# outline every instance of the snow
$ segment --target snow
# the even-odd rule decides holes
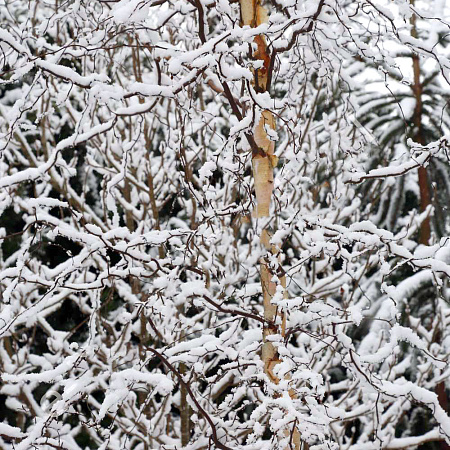
[[[0,110],[0,348],[5,417],[0,427],[0,445],[4,450],[54,447],[80,450],[80,437],[87,433],[92,446],[112,450],[127,448],[224,448],[246,450],[288,448],[295,428],[312,450],[411,448],[450,437],[450,420],[436,397],[436,388],[448,378],[450,245],[445,201],[450,184],[446,176],[449,120],[446,110],[449,63],[445,41],[447,8],[440,0],[433,7],[394,2],[285,1],[280,9],[259,5],[252,26],[242,26],[239,2],[200,0],[195,2],[123,0],[111,3],[73,2],[57,6],[16,0],[17,15],[1,4],[0,57],[3,70]],[[274,118],[275,127],[264,126],[271,148],[282,163],[270,166],[270,216],[255,220],[255,171],[259,165],[252,139],[262,112]],[[411,139],[416,110],[411,51],[420,55],[421,80],[433,75],[424,95],[426,138],[421,144]],[[434,204],[422,208],[416,169],[426,167],[431,179],[440,170],[432,195]],[[403,420],[416,414],[427,407],[435,428],[416,430]],[[182,414],[191,411],[191,442],[181,442]],[[267,91],[259,88],[257,79],[269,64],[272,71]],[[420,39],[411,38],[410,18],[416,7]],[[430,216],[433,230],[425,246],[422,237],[426,219]],[[261,282],[261,267],[268,267],[267,285]],[[17,415],[21,429],[7,418]]]
[[[140,0],[122,0],[114,4],[112,11],[113,20],[117,23],[129,23],[145,21],[149,15],[150,5],[144,3]]]

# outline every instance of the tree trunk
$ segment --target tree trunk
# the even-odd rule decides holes
[[[185,385],[180,383],[180,407],[181,429],[181,445],[184,447],[188,445],[190,440],[191,432],[191,415],[192,411],[187,400],[188,395],[187,390]],[[184,363],[180,363],[179,370],[181,376],[184,376],[187,372],[186,366]]]
[[[271,302],[276,292],[277,283],[272,280],[276,274],[285,293],[286,283],[285,277],[275,272],[280,272],[280,266],[276,270],[268,264],[270,254],[277,255],[278,250],[270,244],[270,233],[266,224],[264,224],[260,237],[268,255],[260,260],[260,270],[264,307],[264,317],[267,322],[263,330],[263,337],[262,358],[266,375],[272,383],[278,384],[280,380],[274,373],[274,368],[281,362],[276,347],[268,337],[280,334],[284,338],[285,330],[285,315]],[[279,160],[274,154],[275,144],[269,137],[267,129],[275,130],[275,120],[273,114],[268,110],[263,110],[254,131],[253,136],[257,149],[252,149],[252,161],[256,200],[255,219],[270,218],[270,207],[274,184],[274,168]],[[271,59],[264,35],[255,36],[254,41],[257,48],[252,58],[263,62],[262,67],[254,71],[254,87],[257,92],[266,92],[270,89],[271,71]],[[268,17],[266,9],[262,6],[259,0],[240,0],[242,25],[256,27],[266,22]],[[288,446],[296,450],[300,450],[300,434],[295,428],[291,441],[293,445]],[[292,389],[290,394],[294,399],[295,395]]]
[[[423,91],[423,86],[421,80],[421,71],[419,55],[413,52],[412,59],[414,82],[412,88],[416,102],[413,117],[413,122],[415,129],[415,140],[422,145],[426,144],[422,118],[423,114],[423,101],[422,97]],[[420,197],[420,203],[421,211],[424,211],[431,203],[431,199],[427,169],[424,167],[419,167],[418,174]],[[444,380],[435,387],[435,393],[437,394],[440,406],[448,413],[448,399]],[[430,219],[428,216],[421,225],[419,242],[428,246],[431,235],[431,230]],[[416,14],[411,15],[411,34],[413,38],[418,38],[416,23]],[[450,447],[444,439],[440,443],[441,450],[450,450]],[[414,0],[410,3],[414,6]],[[437,333],[438,337],[441,333]]]
[[[415,99],[415,107],[413,115],[413,122],[415,129],[415,140],[422,145],[425,145],[425,139],[422,119],[423,111],[423,102],[422,98],[423,88],[421,81],[421,72],[419,55],[413,52],[412,56],[412,60],[414,79],[414,83],[412,87]],[[418,172],[420,195],[420,202],[421,210],[424,211],[431,203],[431,199],[428,178],[427,169],[424,167],[419,167]],[[430,220],[428,216],[421,225],[420,236],[420,243],[427,245],[429,241],[431,234]],[[411,18],[411,22],[412,28],[411,33],[412,37],[417,38],[416,17],[414,13]]]

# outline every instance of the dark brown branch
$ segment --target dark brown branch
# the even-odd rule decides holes
[[[198,11],[198,33],[202,44],[206,43],[205,27],[204,20],[204,14],[203,7],[200,0],[195,0],[195,4]]]
[[[291,50],[294,45],[295,45],[297,38],[300,34],[304,34],[312,31],[314,24],[318,17],[321,13],[324,5],[325,5],[325,0],[320,0],[318,7],[314,15],[309,18],[308,25],[294,32],[290,41],[288,45],[284,47],[278,48],[273,50],[274,53],[279,53]]]
[[[225,308],[205,295],[203,295],[202,298],[212,305],[219,311],[225,313],[229,313],[237,315],[244,317],[253,319],[263,324],[263,325],[268,323],[268,321],[259,316],[255,314],[249,313],[243,311],[232,309]]]

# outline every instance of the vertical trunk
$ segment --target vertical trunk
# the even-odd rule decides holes
[[[431,204],[431,200],[429,188],[428,177],[427,171],[425,167],[419,167],[418,172],[420,195],[420,202],[421,210],[423,211]],[[420,233],[420,243],[427,245],[429,241],[431,234],[430,220],[428,216],[424,221],[421,226]]]
[[[191,415],[191,409],[187,400],[188,393],[185,385],[180,383],[180,408],[181,430],[181,444],[183,448],[188,445],[190,440],[191,430],[191,425],[190,421]],[[186,365],[184,363],[180,363],[179,370],[181,376],[185,375],[187,371]],[[182,338],[184,339],[184,335]]]
[[[188,392],[185,384],[180,383],[180,409],[181,431],[181,443],[183,447],[188,445],[191,437],[191,422],[192,410],[188,402]],[[190,161],[188,161],[185,149],[183,145],[180,146],[180,158],[184,167],[185,180],[187,184],[192,184],[193,178],[192,170],[190,165]],[[195,196],[191,195],[192,207],[191,220],[190,229],[194,231],[197,227],[196,215],[197,207]],[[181,376],[187,375],[187,365],[181,362],[179,366],[179,371]],[[186,313],[185,304],[179,306],[178,311],[179,315],[184,317]],[[185,330],[183,330],[180,335],[180,342],[186,340]],[[193,256],[190,261],[192,266],[197,265]],[[183,123],[180,116],[180,123]],[[191,242],[190,246],[193,247],[193,243]]]
[[[412,60],[414,79],[414,83],[412,87],[415,99],[415,107],[413,115],[413,122],[415,129],[415,140],[422,145],[425,145],[425,138],[422,120],[423,110],[423,102],[422,98],[423,88],[421,81],[421,72],[419,56],[415,53],[413,53]],[[420,202],[421,210],[424,211],[431,203],[431,199],[428,178],[427,169],[421,166],[418,170],[419,185],[420,193]],[[428,217],[422,224],[420,232],[420,243],[427,245],[431,235],[430,219]],[[414,38],[417,38],[416,15],[413,14],[411,18],[411,23],[412,27],[411,34]]]
[[[414,79],[414,83],[412,87],[416,102],[413,117],[413,122],[415,129],[415,140],[422,145],[426,144],[422,120],[423,112],[423,101],[422,97],[423,91],[423,86],[421,80],[421,71],[419,55],[413,52],[412,59],[413,71]],[[427,169],[424,167],[419,167],[418,171],[418,175],[420,195],[420,207],[423,212],[431,203],[431,199]],[[448,399],[446,389],[445,382],[440,382],[435,389],[440,405],[448,413]],[[421,226],[419,242],[425,245],[428,245],[431,234],[430,220],[428,216]],[[418,38],[416,23],[416,16],[414,13],[411,18],[411,34],[414,38]],[[440,444],[441,450],[450,450],[450,447],[444,439]],[[414,1],[412,0],[410,4],[414,5]],[[438,332],[436,337],[442,333]]]
[[[257,150],[253,149],[252,156],[252,161],[256,201],[255,219],[269,218],[271,200],[274,184],[274,168],[277,163],[277,158],[274,154],[274,142],[269,138],[268,129],[275,130],[275,120],[273,114],[268,110],[263,110],[255,129],[253,135]],[[269,337],[276,335],[284,336],[285,326],[285,317],[272,302],[278,284],[273,281],[274,275],[278,275],[279,282],[284,290],[286,286],[285,277],[276,272],[269,264],[269,258],[265,257],[260,260],[260,270],[264,307],[264,317],[269,325],[264,325],[263,336],[262,358],[265,372],[271,382],[278,384],[280,380],[274,373],[274,368],[281,362],[276,348]],[[268,91],[270,87],[271,71],[271,59],[264,35],[255,36],[256,51],[253,55],[253,59],[262,61],[262,67],[254,71],[254,87],[256,91],[263,92]],[[260,0],[240,0],[242,25],[247,25],[251,27],[256,27],[267,21],[267,10],[261,5]],[[270,233],[265,227],[261,234],[261,241],[267,252],[276,255],[278,251],[270,245]],[[290,449],[300,450],[300,436],[296,428],[291,438]],[[294,392],[290,391],[291,397],[295,396]]]

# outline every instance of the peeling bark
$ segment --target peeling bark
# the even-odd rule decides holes
[[[272,113],[268,110],[264,110],[254,131],[254,139],[257,147],[257,151],[253,151],[252,157],[255,186],[256,201],[257,205],[256,210],[256,217],[260,218],[269,216],[270,203],[273,190],[273,169],[277,162],[277,158],[274,154],[274,142],[270,140],[265,127],[275,129],[275,121]],[[270,57],[266,41],[264,36],[259,35],[254,38],[257,48],[252,57],[256,60],[261,60],[263,63],[262,67],[254,71],[254,86],[257,91],[264,92],[269,89],[268,83],[270,76]],[[268,17],[266,9],[262,6],[258,0],[240,0],[242,25],[256,27],[268,21]]]
[[[273,170],[277,163],[277,158],[274,154],[274,142],[270,140],[265,129],[266,126],[274,130],[275,126],[273,115],[270,111],[263,111],[263,112],[254,133],[254,138],[260,153],[252,156],[256,201],[257,205],[256,210],[256,217],[260,218],[269,216],[270,205],[274,182]]]
[[[274,153],[275,147],[274,141],[269,138],[268,129],[275,130],[275,118],[269,110],[263,110],[253,133],[253,137],[257,148],[252,148],[252,161],[256,201],[255,218],[261,218],[270,217],[270,209],[271,199],[274,187],[274,168],[277,164],[278,160]],[[260,270],[264,307],[264,317],[268,324],[264,326],[263,335],[262,357],[265,372],[271,382],[277,385],[280,380],[274,373],[275,367],[281,362],[276,347],[269,337],[276,335],[285,336],[285,316],[272,302],[278,284],[273,281],[274,275],[278,275],[278,280],[286,294],[286,280],[284,275],[274,274],[267,257],[260,260]],[[257,49],[252,55],[255,60],[259,60],[263,62],[262,66],[254,71],[254,87],[257,92],[266,92],[270,89],[271,71],[271,59],[265,37],[259,34],[253,39]],[[256,27],[268,21],[267,11],[261,4],[259,0],[240,0],[242,26]],[[289,449],[300,450],[300,435],[295,424],[292,431],[286,430],[286,436],[291,435]],[[270,234],[265,228],[261,235],[261,242],[269,254],[278,255],[278,250],[270,244]],[[289,393],[295,399],[295,392],[291,389]]]

